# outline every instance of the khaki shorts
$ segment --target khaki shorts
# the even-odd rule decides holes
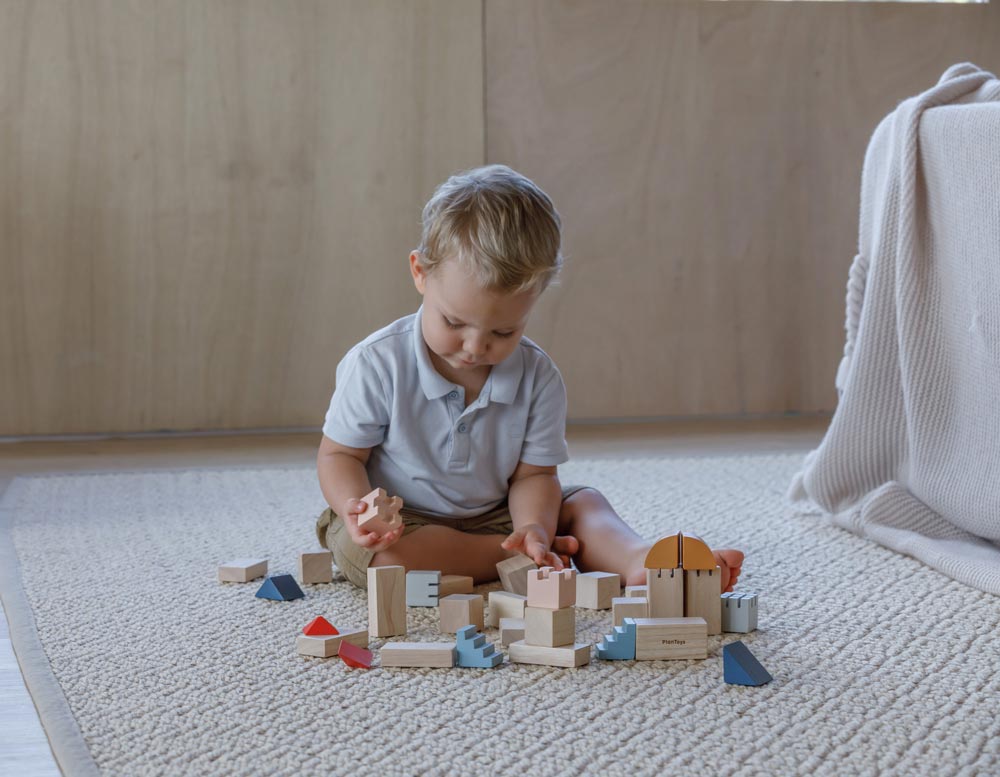
[[[367,570],[375,554],[370,550],[353,542],[341,518],[329,507],[317,518],[316,531],[320,545],[332,551],[334,562],[349,581],[361,588],[367,588]],[[508,535],[514,530],[507,503],[505,502],[482,515],[465,518],[443,518],[404,508],[400,512],[404,526],[403,537],[425,525],[442,525],[472,534],[487,534]],[[562,490],[562,500],[587,487],[582,486],[565,486]]]

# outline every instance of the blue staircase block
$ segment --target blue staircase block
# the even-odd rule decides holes
[[[487,643],[484,635],[478,634],[474,625],[464,627],[457,632],[456,640],[457,654],[457,666],[472,668],[491,668],[499,665],[503,660],[503,654],[496,652],[495,647],[492,643]]]
[[[730,644],[725,645],[723,649],[724,677],[726,683],[749,686],[759,686],[771,681],[772,677],[753,655],[744,643],[737,641]]]
[[[622,626],[615,626],[613,634],[605,636],[596,647],[598,658],[608,660],[635,660],[637,627],[634,618],[625,618]]]
[[[255,597],[280,601],[288,601],[304,597],[304,593],[291,575],[286,574],[267,577],[257,592]]]

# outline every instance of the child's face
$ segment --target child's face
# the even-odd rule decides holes
[[[432,274],[427,274],[419,261],[419,254],[413,252],[410,257],[410,267],[416,288],[424,298],[424,312],[422,318],[422,333],[436,368],[449,379],[456,379],[465,374],[471,377],[488,372],[490,367],[503,361],[516,349],[538,295],[535,291],[508,293],[486,290],[454,260],[443,260]],[[450,369],[442,370],[442,362]]]

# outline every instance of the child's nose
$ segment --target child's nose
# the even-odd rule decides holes
[[[486,340],[482,337],[471,337],[465,341],[465,350],[472,356],[478,357],[486,353]]]

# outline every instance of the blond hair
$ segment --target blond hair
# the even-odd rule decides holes
[[[419,252],[421,264],[429,274],[446,259],[455,258],[487,289],[508,292],[532,291],[541,292],[556,278],[564,260],[560,252],[561,220],[550,198],[528,178],[503,165],[490,165],[457,173],[440,185],[423,209],[422,219],[423,229]]]

